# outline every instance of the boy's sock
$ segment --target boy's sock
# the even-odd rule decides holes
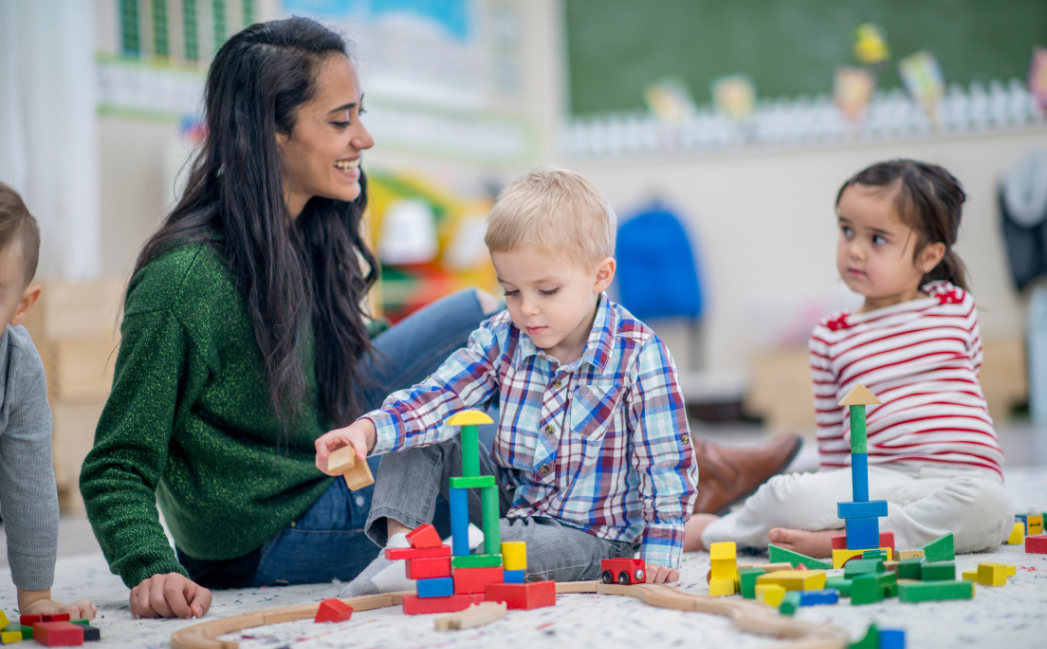
[[[340,597],[352,597],[407,590],[413,590],[415,586],[414,582],[406,578],[406,566],[404,560],[391,561],[385,558],[383,551],[364,571],[344,587],[339,594]],[[389,538],[385,547],[389,549],[411,547],[405,533],[392,534]]]

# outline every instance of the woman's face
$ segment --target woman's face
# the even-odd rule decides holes
[[[310,199],[315,196],[344,201],[352,201],[360,195],[360,165],[362,151],[373,147],[373,139],[361,123],[362,103],[363,98],[355,70],[348,58],[342,55],[333,55],[319,66],[316,81],[316,94],[311,101],[299,107],[291,133],[276,133],[285,162],[284,196],[292,218],[296,218]]]

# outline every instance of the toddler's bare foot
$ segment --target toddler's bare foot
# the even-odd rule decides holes
[[[809,531],[783,528],[774,528],[769,532],[768,537],[771,544],[814,558],[825,558],[832,555],[832,544],[831,537],[836,534],[841,534],[840,530]],[[685,536],[685,550],[687,540]]]
[[[709,524],[717,520],[720,517],[712,514],[704,514],[698,513],[692,515],[685,525],[685,536],[683,549],[685,552],[700,551],[706,549],[702,544],[701,537],[704,530]]]

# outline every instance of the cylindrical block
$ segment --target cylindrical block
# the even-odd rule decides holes
[[[852,475],[852,500],[855,502],[866,502],[869,500],[868,481],[868,458],[866,453],[852,453],[851,457],[852,461],[851,465]]]
[[[460,440],[462,457],[463,477],[475,477],[480,475],[479,470],[479,448],[477,427],[473,425],[462,426],[460,433]]]
[[[866,418],[865,420],[866,409],[866,405],[850,405],[850,426],[851,448],[852,453],[867,453]]]
[[[470,552],[468,537],[468,531],[469,523],[467,490],[463,489],[450,488],[449,493],[452,539],[452,551],[455,556],[468,556]]]
[[[486,487],[481,490],[481,500],[482,510],[485,554],[494,555],[499,554],[501,549],[500,528],[500,513],[498,487]]]

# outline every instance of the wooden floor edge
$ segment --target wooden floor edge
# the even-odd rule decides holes
[[[592,582],[560,582],[556,584],[558,594],[595,594],[633,597],[655,607],[712,614],[730,618],[738,631],[793,640],[785,645],[778,645],[782,649],[847,649],[850,635],[842,627],[806,622],[782,616],[763,603],[743,599],[716,597],[688,593],[668,585],[642,584],[627,586]],[[238,649],[239,643],[217,639],[221,635],[254,627],[315,617],[319,602],[243,614],[201,623],[174,632],[171,637],[171,649]],[[340,599],[358,611],[374,610],[399,605],[405,592]]]

